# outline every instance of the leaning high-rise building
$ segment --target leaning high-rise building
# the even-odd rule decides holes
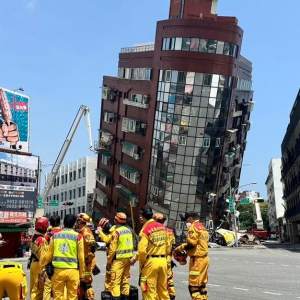
[[[157,22],[155,42],[150,44],[138,44],[133,47],[120,49],[118,77],[103,77],[101,121],[97,146],[99,150],[94,208],[96,219],[103,215],[112,217],[116,210],[121,209],[131,215],[130,203],[136,223],[138,219],[139,208],[147,202],[157,211],[164,213],[167,217],[169,227],[180,230],[182,225],[178,214],[192,210],[198,212],[203,222],[210,220],[216,222],[222,217],[227,204],[226,199],[239,184],[240,170],[246,145],[246,137],[251,123],[249,119],[254,103],[252,99],[251,81],[252,63],[240,55],[243,33],[235,17],[221,17],[216,14],[217,1],[213,0],[170,0],[169,19]]]

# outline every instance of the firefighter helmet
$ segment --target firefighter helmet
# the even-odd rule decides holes
[[[173,254],[175,260],[179,262],[181,266],[182,265],[185,265],[187,262],[187,255],[185,251],[175,251]]]
[[[77,216],[77,220],[81,221],[83,223],[87,223],[91,221],[91,218],[85,213],[79,213]]]
[[[119,212],[115,215],[115,219],[118,223],[122,224],[126,224],[127,220],[127,217],[125,213]]]
[[[38,218],[35,224],[35,230],[42,231],[46,231],[49,226],[49,222],[47,218],[45,217],[42,217]]]
[[[109,219],[103,218],[99,221],[98,226],[101,227],[103,230],[103,227],[110,221],[108,220]]]
[[[164,215],[160,213],[155,213],[153,217],[155,221],[160,223],[164,223],[166,219]]]

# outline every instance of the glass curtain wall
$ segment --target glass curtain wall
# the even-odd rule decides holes
[[[221,148],[223,142],[227,115],[229,106],[232,82],[232,77],[214,74],[209,74],[172,70],[160,70],[154,128],[148,191],[149,201],[162,208],[169,210],[169,226],[172,225],[172,221],[177,219],[178,212],[184,212],[188,210],[197,211],[203,218],[206,214],[205,204],[208,194],[215,191],[217,174],[219,169]]]

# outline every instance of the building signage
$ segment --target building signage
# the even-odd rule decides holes
[[[0,148],[8,148],[17,150],[23,152],[29,152],[29,105],[30,99],[28,96],[11,91],[0,87],[0,107],[1,111],[0,116],[0,142],[1,140]]]
[[[19,155],[0,152],[0,210],[5,211],[20,211],[35,212],[37,201],[37,194],[38,180],[37,176],[38,172],[39,158],[36,156]]]
[[[25,223],[27,222],[28,214],[27,212],[15,211],[0,211],[0,223]]]

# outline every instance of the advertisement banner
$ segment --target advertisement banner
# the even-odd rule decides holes
[[[0,152],[0,211],[20,211],[35,212],[36,209],[38,181],[37,174],[38,176],[39,158],[36,156],[30,156]]]
[[[30,99],[28,96],[11,91],[0,87],[0,148],[6,148],[18,150],[24,152],[29,152],[29,111]]]
[[[23,212],[17,211],[19,212],[7,211],[0,211],[0,223],[27,223],[28,212]]]

